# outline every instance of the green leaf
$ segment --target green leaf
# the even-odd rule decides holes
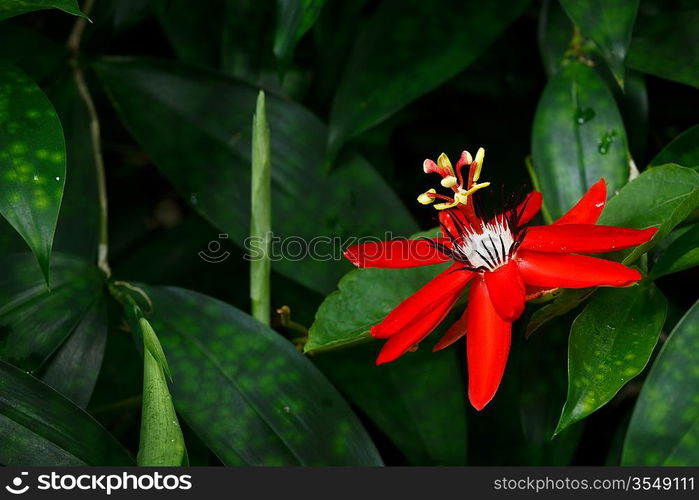
[[[346,397],[366,415],[392,442],[405,456],[411,465],[464,465],[466,461],[467,425],[465,376],[459,359],[461,350],[453,349],[438,353],[432,353],[430,341],[426,341],[415,353],[411,353],[394,362],[380,367],[374,363],[380,344],[372,343],[315,356],[314,361]],[[433,404],[435,395],[439,393],[439,404]],[[439,331],[432,336],[438,339]]]
[[[594,41],[618,82],[623,88],[624,76],[624,62],[631,39],[632,32],[640,0],[596,0],[592,1],[576,0],[561,0],[561,4],[573,22],[580,27],[584,34]]]
[[[699,167],[699,125],[695,125],[678,135],[653,158],[649,164],[651,166],[657,166],[669,163],[674,163],[686,167],[695,168]]]
[[[458,0],[435,0],[428,2],[417,0],[387,0],[381,2],[361,33],[345,68],[341,82],[334,99],[330,119],[329,152],[332,157],[347,140],[379,123],[417,98],[442,84],[471,64],[526,8],[528,0],[476,2],[465,2]]]
[[[258,89],[237,80],[163,61],[128,59],[110,59],[98,63],[96,68],[125,124],[163,173],[196,210],[242,247],[249,234],[250,202],[251,121],[254,111]],[[267,118],[271,128],[273,213],[282,214],[273,221],[274,236],[301,238],[308,241],[320,236],[318,251],[330,252],[332,237],[344,238],[383,234],[390,230],[399,235],[410,234],[416,229],[413,219],[388,185],[368,163],[356,154],[348,155],[329,175],[323,168],[323,148],[326,129],[317,118],[299,105],[268,93],[266,97]],[[338,279],[351,266],[334,256],[330,260],[307,256],[301,259],[273,259],[273,269],[313,290],[325,293],[335,288]],[[147,106],[149,113],[141,112]]]
[[[624,187],[621,191],[608,202],[599,220],[600,224],[641,229],[649,227],[658,227],[658,231],[651,241],[632,250],[624,259],[625,263],[631,262],[650,249],[699,206],[699,173],[687,168],[671,165],[649,169]]]
[[[643,72],[699,88],[699,72],[695,63],[699,58],[699,30],[695,29],[699,22],[699,10],[689,10],[680,12],[654,12],[650,15],[639,17],[627,58],[627,67]]]
[[[25,73],[36,82],[41,82],[64,69],[68,55],[65,45],[54,40],[35,30],[16,23],[3,23],[0,27],[0,60],[13,65]]]
[[[37,85],[19,70],[0,64],[0,169],[3,173],[0,191],[0,212],[25,240],[38,260],[47,283],[49,282],[49,264],[52,244],[65,181],[65,145],[60,122],[48,99]]]
[[[133,461],[126,450],[98,423],[88,414],[43,383],[13,366],[0,360],[0,439],[4,445],[0,449],[0,463],[12,466],[133,465]]]
[[[669,246],[660,257],[652,269],[651,277],[654,279],[673,273],[682,271],[690,268],[699,265],[699,224],[695,224],[670,244]]]
[[[654,363],[644,384],[633,412],[625,440],[621,465],[666,466],[696,466],[699,462],[699,449],[696,444],[699,439],[699,354],[699,302],[696,302],[674,328]]]
[[[309,330],[308,340],[304,347],[305,352],[315,352],[338,348],[370,339],[369,331],[371,326],[380,322],[389,312],[446,268],[448,264],[401,269],[385,269],[377,268],[355,269],[347,273],[338,284],[338,290],[327,296],[317,311],[315,319]],[[417,234],[412,237],[434,236],[438,230],[432,230]]]
[[[160,343],[153,329],[147,320],[142,317],[138,321],[143,339],[144,351],[143,397],[139,451],[137,458],[138,466],[177,466],[184,465],[186,454],[186,450],[183,436],[172,401],[165,376],[170,371]]]
[[[575,204],[591,185],[602,177],[606,179],[610,194],[618,189],[626,182],[629,172],[629,162],[625,129],[612,94],[596,71],[580,62],[574,61],[565,66],[550,79],[538,104],[533,126],[532,145],[533,165],[543,193],[546,206],[555,220]]]
[[[277,24],[274,42],[274,53],[281,61],[289,61],[292,57],[297,42],[314,24],[326,0],[277,0]]]
[[[527,325],[525,335],[527,338],[547,323],[555,318],[566,314],[574,309],[594,292],[595,288],[585,288],[583,289],[565,289],[555,292],[555,299],[550,303],[545,305],[533,313]]]
[[[28,371],[38,370],[81,323],[101,294],[104,276],[95,266],[72,257],[56,254],[52,267],[54,282],[52,290],[48,290],[31,254],[15,254],[3,258],[0,267],[4,270],[0,278],[0,358]]]
[[[373,444],[349,407],[321,373],[287,341],[271,330],[235,308],[212,298],[184,289],[140,285],[151,298],[154,312],[149,319],[158,334],[173,374],[172,394],[176,409],[188,424],[226,465],[341,465],[378,465],[382,463]]]
[[[54,8],[62,10],[67,13],[88,19],[80,10],[78,5],[77,0],[3,0],[0,6],[0,21],[25,13],[34,11]]]
[[[99,374],[107,339],[107,322],[106,305],[104,300],[98,299],[83,316],[71,335],[57,350],[42,369],[41,379],[47,384],[82,408],[86,408],[91,397]]]
[[[573,34],[573,25],[557,0],[543,0],[540,13],[537,33],[539,50],[547,76],[551,77],[554,74],[562,67],[564,56],[570,44]]]
[[[599,290],[591,301],[573,323],[569,340],[568,361],[568,395],[556,430],[556,434],[571,424],[584,418],[607,403],[627,381],[641,372],[648,362],[659,337],[667,313],[667,301],[652,283],[625,288],[607,288]]]

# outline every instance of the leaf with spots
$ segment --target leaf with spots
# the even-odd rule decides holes
[[[0,213],[22,236],[36,256],[48,285],[50,254],[65,182],[65,146],[61,124],[50,102],[38,86],[20,71],[12,67],[0,65]]]
[[[648,466],[697,466],[699,462],[699,300],[687,312],[673,330],[652,366],[634,409],[624,444],[622,456],[622,465]]]
[[[0,21],[25,13],[39,10],[50,9],[59,9],[67,13],[80,17],[87,18],[80,10],[78,5],[77,0],[3,0],[0,4]]]
[[[0,453],[0,463],[9,466],[44,466],[109,465],[120,466],[133,465],[133,460],[119,442],[87,413],[37,379],[4,361],[0,361]]]
[[[610,195],[623,186],[629,176],[629,161],[625,128],[613,95],[595,70],[574,60],[553,75],[547,84],[538,104],[533,124],[532,145],[533,167],[539,181],[545,204],[553,219],[560,217],[580,199],[590,186],[602,177],[606,179]]]
[[[275,332],[234,307],[207,296],[180,288],[140,285],[153,302],[153,313],[147,317],[158,334],[172,373],[173,382],[170,388],[176,409],[185,421],[226,465],[381,465],[381,460],[368,435],[350,408],[320,371],[289,342]]]
[[[584,418],[607,403],[627,381],[639,374],[646,366],[656,344],[666,317],[667,301],[659,290],[652,284],[643,283],[626,288],[605,288],[598,291],[590,302],[572,324],[568,350],[568,395],[556,431],[560,432],[571,424]]]

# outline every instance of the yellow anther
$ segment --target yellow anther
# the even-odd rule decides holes
[[[446,188],[450,188],[456,185],[458,181],[456,177],[452,175],[451,175],[444,177],[440,182],[442,186]]]
[[[445,153],[441,153],[437,160],[437,163],[439,167],[443,169],[447,169],[450,173],[450,175],[454,175],[454,173],[452,165],[449,159]]]
[[[471,188],[464,192],[462,193],[467,196],[472,194],[481,189],[489,186],[491,182],[484,182],[482,183],[476,184],[471,187]]]
[[[424,205],[426,205],[430,204],[434,202],[434,197],[428,195],[433,194],[435,194],[437,190],[433,189],[429,189],[428,191],[418,196],[417,199],[418,202]]]
[[[476,164],[473,179],[474,182],[479,179],[483,163],[485,153],[484,148],[480,147],[477,152],[474,161]]]
[[[455,207],[459,202],[455,200],[453,202],[449,203],[440,203],[433,206],[437,210],[443,210]]]

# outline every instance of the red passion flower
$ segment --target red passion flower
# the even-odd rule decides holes
[[[387,340],[378,355],[377,365],[393,361],[418,344],[444,319],[469,283],[468,304],[462,316],[450,327],[433,350],[441,350],[466,335],[469,401],[479,411],[494,397],[502,378],[510,346],[512,323],[521,316],[526,301],[558,288],[580,288],[598,286],[629,286],[641,279],[640,272],[616,262],[578,254],[609,252],[645,243],[653,237],[657,228],[640,230],[608,226],[595,225],[605,205],[607,193],[605,180],[601,179],[564,215],[551,225],[529,227],[528,223],[538,212],[542,203],[542,194],[533,190],[520,203],[489,216],[480,207],[477,191],[488,186],[487,182],[478,184],[484,155],[482,147],[474,158],[465,151],[454,168],[444,153],[435,162],[426,159],[423,165],[425,173],[438,173],[441,177],[441,185],[452,190],[451,196],[442,195],[431,189],[417,198],[421,204],[430,204],[437,201],[442,237],[361,243],[348,248],[344,254],[357,267],[403,268],[452,262],[451,266],[401,303],[378,324],[371,328],[371,336]],[[461,170],[468,166],[468,176],[464,178]]]

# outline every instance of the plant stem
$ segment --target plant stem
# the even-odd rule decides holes
[[[105,169],[101,143],[100,123],[95,105],[86,82],[84,72],[80,64],[80,46],[82,37],[88,21],[83,18],[78,18],[74,25],[67,42],[67,47],[71,54],[70,61],[74,79],[78,92],[86,107],[89,118],[90,136],[92,145],[99,199],[98,251],[97,266],[104,271],[108,277],[112,274],[108,261],[108,208]],[[94,5],[94,0],[86,0],[83,6],[82,10],[88,17]]]

